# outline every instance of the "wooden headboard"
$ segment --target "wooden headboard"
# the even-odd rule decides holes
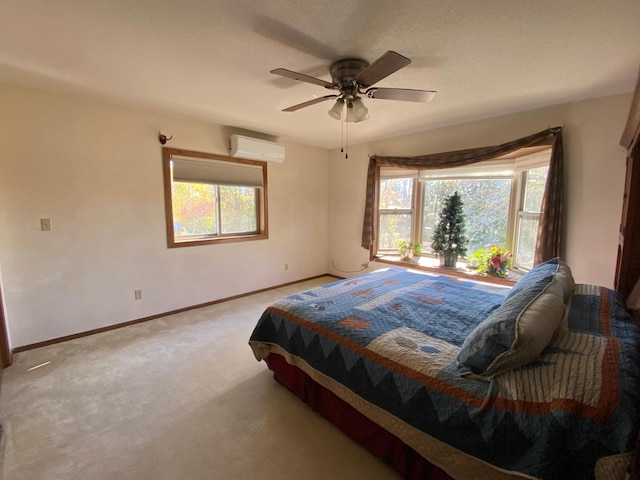
[[[640,72],[632,101],[626,126],[620,142],[628,151],[625,186],[622,216],[620,230],[615,281],[615,288],[626,297],[630,294],[635,284],[640,281],[640,186]]]

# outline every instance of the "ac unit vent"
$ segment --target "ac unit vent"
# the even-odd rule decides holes
[[[285,146],[280,144],[259,139],[234,134],[230,136],[230,156],[248,159],[280,163],[284,161],[285,153]]]

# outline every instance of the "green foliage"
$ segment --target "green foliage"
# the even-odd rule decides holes
[[[257,230],[256,219],[256,197],[255,188],[251,187],[221,186],[206,184],[182,182],[172,182],[172,198],[174,227],[177,235],[214,235],[253,232]],[[216,201],[220,202],[219,209],[221,219],[218,218]]]
[[[217,228],[216,223],[215,194],[215,190],[214,186],[206,184],[179,182],[174,182],[172,186],[172,195],[174,219],[175,224],[180,226],[179,230],[175,230],[177,234],[210,234],[215,233]]]
[[[431,238],[438,222],[438,216],[444,199],[457,191],[460,195],[464,203],[465,223],[465,234],[468,239],[467,250],[472,251],[493,243],[506,243],[510,194],[511,190],[511,179],[477,179],[452,179],[430,180],[423,182],[425,200],[422,224],[423,228],[422,237],[424,241]]]
[[[381,209],[393,209],[410,210],[412,207],[412,200],[414,188],[414,180],[410,178],[400,178],[382,180],[381,183],[379,204]],[[398,241],[402,239],[411,237],[412,216],[411,213],[395,213],[380,216],[379,239],[379,245],[381,249],[392,249],[397,248]]]
[[[398,242],[398,250],[401,254],[402,253],[410,249],[412,244],[408,241],[406,240],[400,240],[402,241]]]
[[[419,255],[423,252],[421,243],[412,243],[406,240],[401,240],[398,244],[397,250],[400,254],[401,260],[406,260],[410,259],[415,255]]]
[[[505,248],[494,245],[491,245],[487,250],[481,249],[476,250],[468,259],[471,266],[476,268],[478,273],[483,273],[504,278],[508,276],[508,269],[510,266],[512,255]]]
[[[256,219],[256,199],[255,188],[246,187],[224,186],[220,186],[221,219],[222,233],[226,234],[248,232],[252,232],[257,230]]]
[[[444,200],[442,208],[438,218],[438,222],[432,237],[432,247],[434,252],[442,254],[446,256],[453,256],[457,255],[462,256],[466,255],[468,239],[465,234],[465,216],[463,210],[464,205],[457,190],[455,193]]]

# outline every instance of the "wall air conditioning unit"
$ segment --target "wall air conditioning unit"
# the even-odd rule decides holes
[[[234,134],[230,136],[230,156],[261,161],[283,163],[285,155],[285,146],[280,144],[259,139]]]

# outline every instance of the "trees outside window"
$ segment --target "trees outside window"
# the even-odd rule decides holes
[[[256,189],[248,187],[225,186],[182,182],[174,182],[172,186],[172,198],[174,209],[173,221],[176,235],[180,236],[197,235],[213,235],[255,233],[257,229],[256,220]]]
[[[412,235],[412,227],[414,215],[414,209],[413,204],[415,195],[414,191],[415,187],[414,179],[410,178],[399,178],[397,179],[389,179],[381,181],[380,186],[380,192],[379,215],[380,222],[379,235],[379,245],[382,250],[395,250],[401,240],[409,240]]]
[[[430,240],[438,220],[438,214],[444,200],[455,192],[459,192],[464,204],[464,211],[466,218],[466,233],[469,240],[468,251],[472,252],[492,243],[504,245],[507,240],[507,229],[512,178],[478,178],[476,179],[453,179],[424,181],[424,187],[422,235],[423,248],[431,252]]]

